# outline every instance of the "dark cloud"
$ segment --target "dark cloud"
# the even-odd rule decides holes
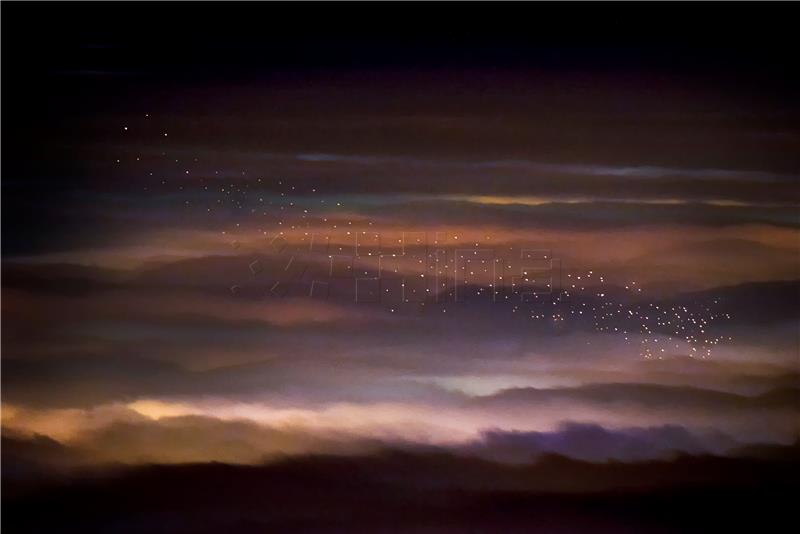
[[[517,408],[561,401],[575,401],[591,405],[597,404],[612,407],[636,406],[647,409],[680,409],[695,413],[709,412],[718,413],[746,410],[787,410],[792,412],[800,410],[800,388],[792,388],[778,389],[753,397],[718,391],[687,387],[650,384],[621,383],[619,384],[590,384],[575,388],[547,389],[522,388],[510,389],[477,400],[478,405],[500,407],[504,405]]]
[[[638,461],[673,456],[678,453],[695,454],[725,453],[737,444],[735,440],[719,432],[707,432],[703,435],[694,434],[683,427],[672,425],[649,428],[628,428],[609,430],[595,424],[566,423],[555,432],[512,432],[500,430],[485,432],[481,441],[466,447],[470,452],[502,461],[525,462],[544,454],[556,454],[587,461],[602,462],[610,460],[627,461]]]
[[[596,201],[577,203],[562,203],[557,200],[534,206],[526,206],[523,198],[515,205],[512,198],[510,205],[477,207],[475,203],[460,201],[419,201],[393,206],[393,212],[399,220],[411,219],[419,223],[433,225],[437,223],[498,225],[521,229],[526,228],[588,230],[594,230],[672,225],[703,226],[725,226],[741,224],[766,224],[793,228],[798,226],[797,210],[792,207],[777,207],[773,208],[712,206],[692,203],[680,204],[625,203]],[[364,208],[361,212],[376,216],[385,208]],[[620,186],[630,192],[629,186]]]
[[[73,444],[79,450],[83,450],[93,463],[173,463],[218,462],[254,464],[276,458],[314,453],[319,454],[366,453],[378,446],[378,442],[347,435],[343,432],[317,432],[291,427],[278,428],[261,425],[244,420],[224,421],[206,417],[165,417],[158,421],[115,422],[85,434]]]

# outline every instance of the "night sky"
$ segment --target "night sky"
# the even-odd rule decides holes
[[[780,473],[797,472],[800,400],[800,82],[792,17],[780,7],[565,4],[533,5],[157,4],[8,4],[3,5],[2,364],[3,481],[20,532],[31,509],[48,502],[90,532],[109,525],[71,518],[77,502],[108,491],[92,485],[68,502],[52,489],[24,490],[52,473],[132,469],[108,490],[137,495],[157,463],[178,488],[190,487],[195,477],[278,495],[303,480],[325,492],[357,469],[359,491],[406,471],[376,510],[396,518],[394,504],[445,481],[465,491],[592,492],[664,477],[682,462],[733,462],[696,468],[709,483],[727,485],[723,472],[783,488]],[[298,515],[267,517],[226,504],[235,518],[296,530],[329,528],[326,505],[298,496]],[[139,512],[122,511],[128,531],[172,531],[158,504],[141,503]],[[482,501],[488,532],[526,525],[526,517]],[[739,463],[765,451],[794,451],[790,468],[754,470]],[[419,512],[406,527],[448,531],[435,515]],[[536,500],[543,517],[562,517],[573,504]],[[603,518],[563,528],[621,532]],[[179,509],[203,508],[203,497],[186,490]],[[643,469],[597,475],[609,460]],[[551,469],[563,476],[563,487],[542,485]],[[237,464],[242,471],[215,471],[207,462]],[[354,523],[370,532],[382,524],[376,517]],[[292,523],[308,513],[321,523]]]

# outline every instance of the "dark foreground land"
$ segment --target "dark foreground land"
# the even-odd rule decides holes
[[[203,464],[67,469],[52,462],[50,469],[14,456],[15,444],[9,442],[4,449],[2,525],[4,533],[31,532],[201,533],[296,532],[587,532],[599,533],[686,532],[794,532],[798,524],[799,447],[753,449],[735,457],[679,457],[669,460],[640,463],[586,463],[552,455],[519,467],[441,453],[386,452],[362,457],[309,456],[283,460],[260,466]]]

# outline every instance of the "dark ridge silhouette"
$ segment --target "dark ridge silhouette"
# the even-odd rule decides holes
[[[794,499],[799,488],[800,443],[788,447],[749,451],[758,457],[680,456],[668,461],[590,463],[553,455],[542,456],[536,463],[516,466],[442,452],[400,452],[392,450],[369,456],[296,456],[261,466],[206,464],[118,466],[77,470],[68,476],[52,476],[32,484],[4,476],[3,483],[3,526],[6,532],[182,532],[186,533],[291,531],[296,532],[601,532],[630,533],[679,531],[702,532],[747,529],[774,532],[793,519]]]

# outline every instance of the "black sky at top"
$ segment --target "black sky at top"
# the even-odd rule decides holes
[[[176,3],[142,4],[50,3],[36,7],[13,3],[5,5],[4,68],[25,73],[55,73],[68,70],[144,74],[160,81],[261,76],[280,70],[394,68],[501,67],[565,69],[581,68],[622,70],[656,68],[715,73],[757,72],[772,73],[792,60],[793,27],[789,10],[778,5],[755,13],[751,6],[702,4],[689,7],[661,4],[653,6],[616,4],[508,4],[491,10],[487,4],[384,5],[305,3],[297,5],[276,3],[196,4]]]

